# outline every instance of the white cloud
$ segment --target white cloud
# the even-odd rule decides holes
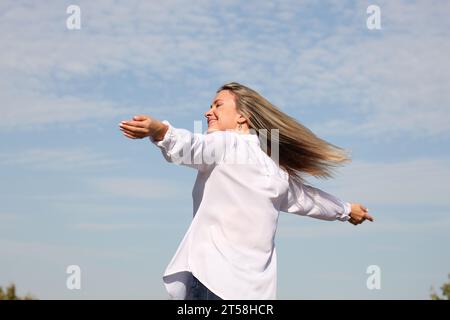
[[[90,180],[89,183],[93,189],[101,193],[122,197],[146,199],[172,199],[183,194],[185,189],[177,183],[166,180],[150,178],[125,178],[117,177],[115,178],[98,178]]]
[[[72,227],[76,229],[87,231],[116,231],[131,230],[152,227],[155,225],[151,226],[142,224],[116,224],[94,223],[83,223],[81,224],[77,224]]]
[[[81,169],[113,167],[117,166],[121,164],[121,160],[113,159],[104,154],[85,148],[34,148],[21,151],[4,153],[0,153],[0,164],[3,166],[22,166],[33,167],[38,169],[62,171],[76,169],[74,168]]]
[[[440,36],[431,36],[424,34],[420,36],[413,34],[389,34],[379,40],[364,40],[346,50],[342,48],[340,56],[348,56],[347,60],[334,70],[330,70],[339,81],[337,86],[326,89],[334,99],[337,95],[339,101],[347,101],[353,105],[355,111],[362,114],[361,122],[353,119],[340,119],[314,125],[319,132],[347,135],[365,135],[374,136],[407,134],[414,137],[430,137],[448,133],[450,129],[450,92],[445,89],[450,82],[450,65],[446,57],[450,52],[450,45]],[[339,93],[335,94],[335,89],[341,89]],[[317,83],[327,83],[326,79]],[[348,96],[339,97],[344,94]]]
[[[19,221],[21,221],[20,217],[16,214],[5,212],[0,212],[0,225],[4,226],[7,225],[11,224],[16,223]]]
[[[450,189],[450,159],[446,158],[421,158],[389,163],[378,162],[354,161],[345,167],[339,169],[339,175],[329,184],[337,194],[351,202],[396,205],[421,205],[450,206],[450,200],[447,193]]]
[[[449,11],[450,3],[418,1],[412,3],[383,1],[379,3],[382,11],[382,31],[370,31],[365,29],[367,3],[349,4],[331,1],[318,8],[312,1],[272,3],[252,2],[245,4],[234,2],[214,4],[204,0],[193,6],[178,1],[158,2],[132,2],[120,3],[105,1],[101,2],[80,2],[83,20],[80,32],[65,30],[65,7],[12,2],[4,5],[1,27],[5,36],[0,47],[0,77],[6,79],[13,74],[16,86],[7,88],[8,94],[0,93],[0,100],[7,100],[8,122],[18,128],[28,128],[31,123],[50,123],[54,121],[81,121],[87,118],[112,117],[126,110],[107,100],[53,95],[56,80],[69,87],[72,81],[94,81],[96,76],[113,76],[126,72],[140,75],[139,81],[148,84],[157,79],[178,85],[203,97],[204,88],[211,86],[211,79],[235,80],[244,82],[265,93],[270,100],[289,112],[309,113],[311,107],[324,112],[320,123],[321,133],[395,136],[399,135],[435,137],[450,132],[449,108],[450,92],[446,88],[450,82],[450,63],[447,58],[450,53],[448,20],[444,13]],[[327,122],[328,107],[337,105],[350,116]],[[182,110],[186,106],[174,95],[173,109]],[[26,120],[18,121],[25,114],[29,115]]]
[[[354,226],[349,223],[335,222],[329,222],[319,221],[313,225],[310,221],[303,226],[294,226],[281,223],[277,232],[277,236],[284,238],[313,238],[332,237],[348,235],[353,237],[355,229],[365,235],[376,234],[413,234],[417,236],[422,236],[429,233],[436,234],[443,233],[445,235],[450,228],[450,218],[441,218],[425,221],[420,221],[416,222],[404,220],[400,221],[381,215],[372,222],[365,222],[359,226]],[[298,217],[301,219],[312,219],[310,218]]]
[[[100,257],[114,259],[124,259],[132,257],[134,255],[129,251],[118,251],[114,249],[97,248],[76,246],[77,245],[67,245],[41,242],[36,240],[32,242],[28,241],[17,241],[4,239],[0,239],[0,254],[3,258],[8,257],[15,257],[20,258],[25,256],[54,262],[59,264],[72,259],[75,255],[80,258],[91,258]]]
[[[20,76],[11,76],[10,80],[0,78],[0,87],[2,87],[0,94],[2,118],[4,122],[0,130],[6,132],[14,132],[18,130],[24,130],[31,131],[37,129],[51,129],[58,125],[62,125],[69,128],[75,125],[86,126],[96,120],[98,128],[98,121],[109,121],[114,118],[128,118],[132,115],[146,112],[153,113],[162,111],[171,113],[171,108],[156,106],[120,105],[116,102],[98,100],[94,98],[79,97],[72,95],[66,95],[62,96],[51,93],[45,93],[41,83],[37,83],[31,79],[29,79],[19,86],[9,82],[20,82]]]

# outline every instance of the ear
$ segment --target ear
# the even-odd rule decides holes
[[[245,117],[243,115],[239,114],[237,120],[237,121],[239,124],[243,124],[247,123],[247,121]]]

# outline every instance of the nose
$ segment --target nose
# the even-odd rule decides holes
[[[213,114],[212,109],[211,107],[207,112],[204,113],[204,116],[208,119],[209,116],[210,118]]]

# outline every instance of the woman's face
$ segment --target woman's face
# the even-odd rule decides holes
[[[239,123],[242,123],[244,119],[237,111],[236,106],[233,95],[230,91],[226,90],[222,90],[214,97],[213,102],[209,110],[205,114],[208,124],[208,132],[220,130],[222,131],[229,130],[237,130]]]

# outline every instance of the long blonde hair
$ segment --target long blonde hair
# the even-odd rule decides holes
[[[279,151],[279,166],[287,172],[291,178],[297,179],[304,182],[302,174],[306,173],[318,178],[332,178],[334,168],[346,162],[351,162],[346,150],[332,144],[318,137],[310,130],[295,119],[284,113],[257,92],[241,84],[235,82],[231,82],[220,87],[217,91],[228,90],[234,95],[237,111],[246,118],[249,128],[257,133],[260,139],[267,139],[267,151],[262,147],[263,151],[270,156],[271,150],[270,146],[274,143],[278,143]],[[279,135],[277,142],[270,133],[263,136],[259,132],[271,132],[271,129],[279,129]]]

